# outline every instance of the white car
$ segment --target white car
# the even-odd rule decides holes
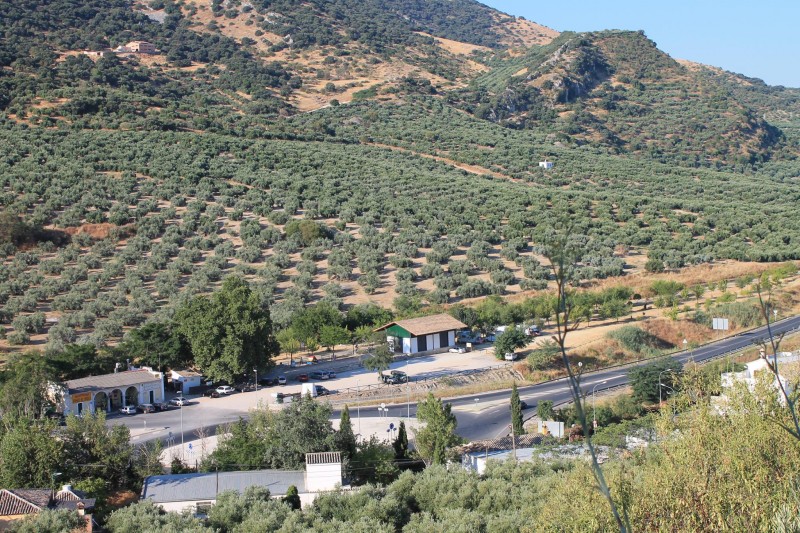
[[[138,412],[135,406],[132,406],[128,405],[130,406],[125,406],[121,408],[120,408],[119,412],[122,414],[127,415],[134,415]]]
[[[287,377],[282,375],[277,378],[277,381],[278,385],[286,385],[287,381]]]
[[[451,353],[464,353],[466,352],[465,348],[461,347],[452,347],[447,350]]]
[[[507,361],[515,361],[517,358],[517,354],[513,352],[506,352],[504,356],[504,359]]]
[[[189,402],[187,398],[182,397],[178,397],[170,400],[170,403],[177,406],[183,406],[188,405]]]
[[[226,395],[231,394],[235,392],[235,389],[232,387],[227,385],[223,385],[216,388],[216,392],[221,395]]]

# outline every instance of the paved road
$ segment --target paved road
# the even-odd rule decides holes
[[[449,399],[458,420],[459,434],[469,440],[493,438],[507,432],[507,426],[510,422],[509,400],[510,391],[504,390]],[[742,333],[695,349],[678,353],[671,357],[684,364],[691,361],[702,362],[753,345],[756,341],[767,338],[766,326],[753,331]],[[121,421],[141,434],[134,438],[134,442],[144,442],[164,437],[167,429],[163,421],[168,421],[176,443],[180,441],[177,420],[179,413],[175,411],[150,415],[140,415]],[[566,379],[553,381],[519,388],[520,397],[531,406],[525,417],[531,416],[539,401],[550,399],[555,405],[571,401],[572,397]],[[200,411],[187,407],[184,413],[185,421],[191,416],[192,426],[205,425],[213,433],[219,425],[237,420],[246,413],[239,409],[217,409],[210,403]],[[584,374],[581,381],[581,389],[588,393],[594,388],[599,391],[627,384],[629,371],[635,364]],[[771,324],[773,334],[777,335],[800,329],[800,315]],[[415,417],[416,403],[408,405],[399,398],[394,403],[386,402],[392,412],[402,416],[408,413]],[[151,425],[157,424],[161,429],[151,433],[141,432],[142,424],[151,416]],[[377,413],[377,407],[361,407],[361,414],[369,413],[374,417]],[[194,432],[187,430],[183,435],[187,442],[198,438]],[[337,420],[339,416],[338,409],[333,415]],[[155,418],[161,416],[170,418]]]

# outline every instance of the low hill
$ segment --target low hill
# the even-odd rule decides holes
[[[0,318],[14,347],[117,341],[126,330],[151,319],[165,319],[190,295],[212,291],[227,274],[250,279],[280,327],[306,305],[324,300],[339,308],[371,301],[408,312],[500,294],[528,294],[549,287],[541,255],[542,235],[566,212],[586,239],[586,256],[579,270],[584,284],[641,271],[649,258],[669,269],[723,260],[778,261],[800,258],[800,218],[796,212],[798,92],[708,68],[677,63],[638,32],[559,33],[467,0],[198,2],[102,0],[40,2],[27,0],[0,4],[0,202],[6,217],[57,238],[0,243]],[[158,49],[154,54],[110,51],[133,40],[148,40]],[[548,171],[537,166],[545,158],[556,165]]]

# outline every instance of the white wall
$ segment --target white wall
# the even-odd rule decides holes
[[[456,344],[455,339],[455,331],[449,331],[448,334],[448,346],[453,346]]]
[[[324,463],[320,464],[306,464],[306,490],[309,492],[328,491],[334,489],[342,484],[342,467],[341,463]]]

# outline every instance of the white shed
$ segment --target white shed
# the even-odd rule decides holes
[[[171,378],[174,390],[178,391],[179,389],[185,395],[189,394],[191,388],[202,385],[203,376],[201,374],[191,370],[171,370]]]

